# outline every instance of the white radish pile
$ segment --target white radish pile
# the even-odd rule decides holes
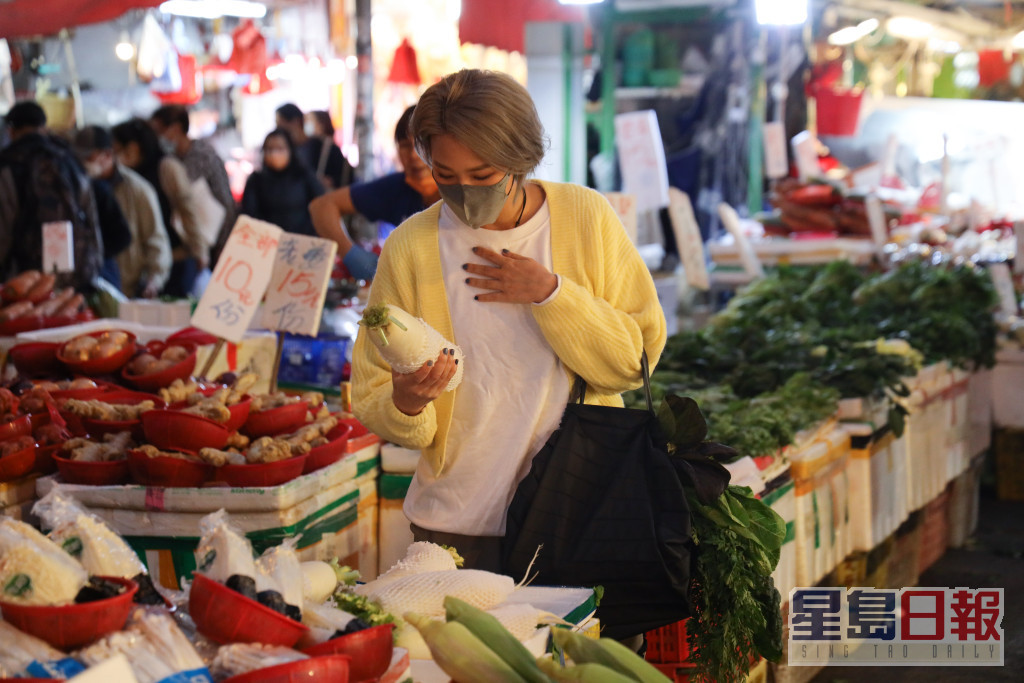
[[[465,364],[464,355],[460,347],[447,340],[429,324],[396,306],[383,304],[369,307],[365,310],[360,324],[365,327],[371,341],[377,348],[384,360],[398,373],[409,374],[418,370],[428,361],[435,361],[445,348],[454,349],[454,356],[458,363],[456,370],[446,389],[453,390],[461,383]]]

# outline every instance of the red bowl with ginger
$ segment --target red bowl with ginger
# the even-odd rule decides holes
[[[105,330],[78,336],[64,342],[57,350],[57,358],[66,366],[76,372],[86,375],[103,375],[117,372],[132,358],[136,350],[136,338],[134,334],[123,330]],[[86,342],[90,338],[96,339],[96,342]]]
[[[144,440],[161,449],[197,452],[203,448],[224,449],[231,434],[226,425],[202,416],[173,409],[162,409],[144,412],[141,417]]]
[[[143,451],[134,449],[128,452],[128,464],[132,479],[136,483],[144,486],[167,487],[198,487],[212,478],[217,468],[199,460],[164,456],[151,457]]]
[[[144,352],[139,354],[124,366],[121,371],[121,377],[132,386],[143,391],[154,392],[171,384],[176,380],[187,380],[195,370],[197,352],[195,343],[189,342],[168,343],[156,341],[148,343]],[[145,359],[146,355],[153,356],[152,364],[162,364],[166,360],[172,361],[168,365],[161,367],[156,371],[145,371]],[[182,349],[182,357],[176,360],[169,358],[164,360],[163,355],[166,350],[174,347]]]
[[[121,485],[128,482],[130,475],[128,463],[126,459],[99,462],[73,460],[54,453],[53,458],[61,477],[66,483],[95,486],[104,486]]]

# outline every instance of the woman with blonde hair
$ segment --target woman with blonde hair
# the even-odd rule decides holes
[[[622,406],[621,392],[641,386],[641,352],[656,364],[666,340],[666,324],[650,274],[608,202],[598,193],[582,186],[528,179],[545,155],[544,133],[532,100],[524,87],[505,74],[463,69],[428,88],[418,102],[410,127],[419,153],[430,167],[443,201],[406,220],[385,242],[368,304],[392,304],[422,318],[465,353],[463,382],[451,392],[444,391],[459,362],[447,349],[412,374],[393,373],[364,333],[356,341],[353,360],[353,404],[357,417],[385,439],[423,452],[404,506],[416,539],[456,546],[468,566],[496,571],[508,504],[536,454],[557,428],[577,374],[587,382],[587,403]]]

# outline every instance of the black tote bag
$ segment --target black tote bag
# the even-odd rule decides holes
[[[689,589],[694,548],[691,538],[690,511],[677,468],[666,448],[666,441],[651,404],[647,358],[645,353],[642,362],[648,411],[583,404],[585,385],[577,383],[578,402],[568,403],[559,428],[532,461],[531,471],[517,488],[507,514],[502,551],[504,573],[523,578],[538,548],[542,547],[530,571],[536,585],[603,586],[604,594],[597,611],[606,636],[622,639],[690,617]]]

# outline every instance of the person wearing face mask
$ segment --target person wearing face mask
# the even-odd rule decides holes
[[[396,225],[440,200],[440,195],[429,168],[416,152],[409,130],[415,107],[410,105],[404,112],[397,123],[394,137],[402,170],[365,183],[357,183],[329,193],[311,203],[309,210],[317,233],[322,237],[334,240],[338,245],[338,253],[347,269],[357,279],[372,280],[377,266],[377,255],[355,244],[348,233],[342,220],[346,216],[359,214],[372,221],[381,221]]]
[[[417,150],[431,168],[443,201],[405,220],[385,242],[367,304],[393,304],[420,318],[463,350],[463,382],[452,392],[445,391],[458,362],[447,348],[411,375],[393,372],[364,333],[356,337],[352,365],[353,410],[358,419],[385,440],[423,452],[403,507],[416,540],[454,545],[470,567],[498,571],[507,509],[520,480],[529,472],[531,461],[558,426],[577,375],[587,381],[586,403],[622,406],[621,393],[642,385],[641,354],[656,365],[666,341],[666,323],[650,273],[607,200],[594,190],[571,184],[529,180],[545,154],[544,132],[529,93],[511,77],[494,71],[464,70],[445,77],[423,93],[409,125]]]
[[[161,294],[177,298],[185,298],[192,295],[198,273],[209,264],[209,247],[201,231],[197,201],[184,164],[173,155],[165,154],[161,148],[157,135],[144,119],[134,118],[113,127],[111,131],[115,155],[119,163],[135,171],[153,186],[156,192],[172,255],[172,267]]]
[[[289,232],[308,235],[315,234],[307,207],[312,200],[324,193],[324,189],[311,170],[297,159],[294,145],[288,133],[282,129],[275,129],[265,139],[263,146],[263,167],[251,174],[247,180],[241,203],[241,213],[272,223]]]
[[[75,135],[73,148],[93,182],[94,190],[98,187],[109,188],[124,220],[127,237],[124,241],[124,247],[116,256],[115,267],[119,270],[121,291],[128,297],[154,298],[158,295],[169,277],[171,266],[171,248],[156,192],[152,185],[135,172],[119,162],[115,157],[111,135],[107,130],[98,126],[87,126]],[[104,231],[104,247],[108,248],[108,236]],[[98,204],[101,195],[97,192]]]
[[[328,111],[312,111],[306,114],[304,128],[307,139],[307,156],[316,161],[313,168],[318,179],[329,190],[337,189],[351,184],[354,171],[334,140],[335,129]]]
[[[157,135],[164,154],[175,156],[184,164],[198,211],[197,216],[202,232],[211,252],[210,262],[214,264],[234,224],[236,209],[224,163],[212,146],[206,141],[189,137],[190,121],[188,110],[182,105],[165,105],[154,111],[149,122]]]

